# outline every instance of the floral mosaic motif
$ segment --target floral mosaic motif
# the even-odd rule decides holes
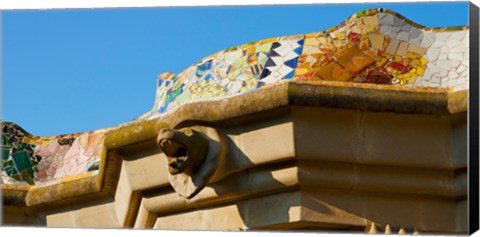
[[[264,86],[284,80],[305,81],[336,81],[357,83],[381,84],[414,87],[431,87],[450,88],[455,91],[468,89],[468,27],[436,28],[426,28],[416,24],[393,12],[383,9],[372,9],[358,12],[337,26],[318,33],[272,38],[227,49],[204,59],[177,75],[171,74],[162,74],[159,78],[159,86],[157,90],[157,100],[154,110],[146,117],[151,118],[172,110],[182,104],[200,100],[220,98],[260,89]]]
[[[47,185],[58,181],[67,176],[76,175],[88,172],[96,172],[99,167],[100,156],[99,156],[102,145],[105,132],[102,130],[91,132],[52,137],[39,137],[30,135],[14,123],[6,122],[2,122],[2,151],[1,155],[2,175],[2,182],[13,184]]]
[[[68,177],[87,174],[97,175],[104,148],[103,143],[108,132],[129,125],[156,118],[186,103],[204,100],[216,100],[261,89],[265,86],[286,80],[301,81],[340,81],[344,87],[351,83],[381,84],[393,86],[449,88],[453,91],[468,90],[469,42],[469,32],[467,27],[436,28],[425,28],[414,23],[393,12],[381,8],[358,12],[339,25],[321,32],[267,39],[231,48],[207,57],[178,74],[164,73],[159,76],[158,80],[155,103],[153,109],[132,121],[113,127],[89,132],[51,137],[38,137],[29,134],[15,124],[8,122],[2,122],[2,136],[1,171],[3,184],[47,186],[58,183]]]
[[[387,34],[382,33],[379,12],[382,10],[368,10],[355,15],[348,19],[338,28],[323,32],[305,35],[305,44],[296,73],[296,78],[303,80],[316,80],[347,81],[363,83],[388,84],[404,85],[414,83],[419,76],[423,76],[428,60],[424,56],[428,49],[421,46],[419,42],[414,41],[410,42],[410,35],[403,35],[399,38],[392,38]],[[416,32],[422,32],[403,20],[400,20]],[[401,19],[388,13],[394,19]]]

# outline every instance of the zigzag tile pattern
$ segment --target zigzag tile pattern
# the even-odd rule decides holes
[[[3,184],[44,186],[56,184],[69,177],[91,175],[97,175],[101,158],[104,151],[103,143],[107,132],[129,124],[150,120],[173,111],[183,104],[204,100],[217,100],[261,89],[266,86],[286,80],[301,81],[340,81],[343,85],[376,84],[388,85],[392,88],[407,87],[447,88],[453,91],[468,90],[469,80],[469,34],[468,27],[428,28],[418,25],[393,12],[382,9],[372,9],[356,13],[339,25],[321,32],[267,39],[231,48],[207,57],[178,74],[164,73],[159,76],[154,107],[150,111],[130,122],[114,127],[89,132],[51,137],[39,137],[31,135],[13,123],[2,122],[1,180]]]
[[[172,110],[185,103],[208,99],[218,99],[259,89],[266,85],[276,83],[283,80],[308,81],[315,80],[394,85],[412,87],[426,87],[449,88],[456,91],[468,89],[468,27],[438,28],[426,28],[416,24],[393,12],[382,9],[371,9],[356,13],[339,25],[321,32],[302,35],[295,35],[268,39],[228,49],[208,57],[177,75],[167,73],[159,76],[159,81],[172,81],[171,88],[158,87],[156,107],[144,118],[151,118]]]

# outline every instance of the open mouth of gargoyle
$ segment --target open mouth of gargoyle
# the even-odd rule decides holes
[[[171,174],[177,174],[183,172],[188,166],[189,161],[188,160],[188,154],[186,145],[178,141],[173,140],[171,139],[165,138],[160,140],[159,145],[161,149],[168,158],[168,169]]]

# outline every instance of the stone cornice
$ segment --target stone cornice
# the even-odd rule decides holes
[[[309,106],[382,112],[443,115],[463,113],[467,112],[467,91],[454,92],[448,89],[436,88],[417,88],[399,87],[390,85],[356,84],[337,82],[301,82],[285,81],[253,92],[218,100],[211,100],[199,101],[185,104],[155,119],[132,123],[107,132],[104,143],[105,152],[129,145],[156,138],[158,129],[175,127],[187,121],[215,123],[234,118],[245,116],[286,106]],[[7,204],[32,206],[76,197],[101,191],[102,181],[105,176],[103,164],[97,177],[86,174],[71,177],[57,184],[43,187],[2,184],[3,195]],[[106,162],[108,156],[102,155],[102,164]],[[111,180],[114,184],[117,180]]]

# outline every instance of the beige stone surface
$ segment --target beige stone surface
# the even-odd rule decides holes
[[[256,229],[336,229],[359,230],[371,223],[377,223],[380,229],[387,225],[397,232],[403,226],[409,231],[415,227],[421,232],[464,233],[467,209],[466,142],[467,133],[466,113],[451,115],[444,113],[405,113],[379,112],[295,105],[226,120],[217,124],[236,148],[229,156],[228,169],[235,171],[217,182],[210,184],[190,201],[181,197],[169,186],[165,161],[154,142],[148,140],[116,148],[108,152],[117,152],[122,163],[116,186],[109,199],[92,203],[88,198],[82,199],[68,207],[51,205],[46,221],[48,226],[64,227],[68,226],[110,228],[126,227],[145,228],[225,230]],[[14,222],[25,222],[21,217],[22,212],[17,212]],[[364,106],[360,103],[354,106]]]
[[[450,172],[443,170],[431,170],[422,168],[402,167],[361,164],[344,163],[313,161],[299,161],[299,182],[302,186],[322,188],[363,191],[368,192],[378,192],[387,193],[391,195],[401,194],[420,195],[428,195],[454,198],[466,195],[466,189],[461,187],[465,187],[467,181],[462,173],[455,176]]]
[[[252,198],[240,201],[233,204],[226,204],[203,209],[193,209],[188,212],[158,217],[154,227],[156,229],[173,229],[196,230],[243,230],[262,227],[266,226],[298,221],[300,216],[300,210],[299,206],[301,198],[300,192],[296,191],[281,193],[255,198]]]
[[[143,144],[134,144],[131,146],[126,147],[121,150],[121,159],[123,159],[115,195],[115,201],[114,205],[119,223],[126,227],[133,226],[135,217],[140,200],[139,191],[168,185],[166,166],[164,158],[159,154],[157,149],[154,145],[154,143],[145,143]]]
[[[124,161],[124,165],[122,165],[118,182],[117,188],[115,194],[115,200],[114,205],[118,221],[123,225],[124,225],[127,218],[128,213],[130,205],[132,200],[133,192],[131,185],[128,179],[127,169]]]
[[[384,225],[388,224],[395,227],[401,226],[406,227],[415,227],[421,231],[439,232],[452,233],[457,231],[456,224],[456,203],[454,199],[434,198],[426,196],[389,195],[378,193],[368,193],[327,190],[307,190],[306,195],[317,202],[328,204],[351,214],[360,216],[370,221]]]
[[[298,159],[305,159],[341,162],[358,162],[363,164],[393,165],[398,166],[440,168],[456,168],[465,167],[466,154],[461,136],[466,132],[464,125],[457,125],[453,130],[451,125],[452,117],[437,115],[420,115],[377,112],[366,112],[349,110],[301,107],[295,107],[294,112],[295,149]],[[460,139],[458,142],[452,139]]]
[[[294,121],[294,130],[295,148],[296,154],[299,159],[314,159],[312,160],[325,159],[339,161],[350,161],[354,160],[359,146],[362,142],[355,138],[358,129],[356,124],[357,116],[357,112],[350,110],[333,109],[319,108],[315,109],[308,107],[296,107],[293,111]]]
[[[141,229],[152,228],[156,219],[156,215],[155,215],[147,210],[144,206],[144,200],[142,200],[139,207],[138,214],[135,219],[135,222],[133,227],[136,229]]]
[[[374,161],[379,164],[387,164],[399,166],[417,166],[433,168],[452,168],[452,159],[448,145],[450,141],[451,134],[448,117],[433,115],[419,115],[388,113],[367,113],[360,113],[358,126],[360,130],[358,138],[363,140],[359,147],[363,150],[359,157],[359,162],[370,162]]]
[[[122,227],[117,218],[115,211],[114,202],[106,200],[100,200],[93,203],[88,204],[90,205],[85,205],[72,206],[64,209],[56,213],[48,214],[46,217],[48,227],[78,227],[101,228],[118,228]]]
[[[155,145],[147,146],[137,149],[145,154],[136,154],[136,156],[132,157],[130,155],[124,156],[125,160],[123,161],[122,168],[127,176],[130,185],[132,190],[143,190],[149,188],[155,187],[164,186],[168,183],[166,166],[166,161],[160,153],[158,149]]]
[[[235,205],[227,205],[229,206],[215,207],[203,210],[195,210],[191,212],[171,215],[172,216],[158,217],[155,223],[154,229],[162,229],[191,230],[244,230],[246,227],[240,213]]]
[[[234,140],[242,152],[252,164],[256,165],[273,161],[277,162],[281,160],[291,158],[295,156],[293,133],[293,123],[289,121],[284,123],[270,125],[269,127],[258,127],[258,129],[252,130],[247,128],[239,131],[243,132],[236,138]]]
[[[290,166],[283,166],[277,167],[263,167],[235,174],[221,181],[208,186],[196,196],[191,199],[186,199],[173,192],[163,193],[160,195],[156,195],[149,197],[144,197],[142,206],[143,205],[147,211],[158,214],[172,213],[191,208],[202,208],[219,203],[229,201],[235,201],[254,196],[284,189],[290,189],[298,186],[297,168]]]

